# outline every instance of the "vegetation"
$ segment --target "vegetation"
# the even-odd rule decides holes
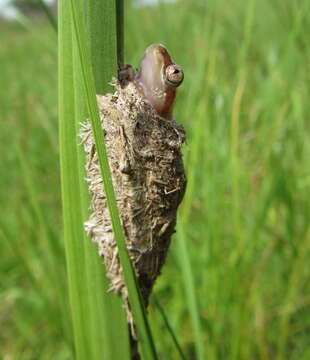
[[[309,360],[310,291],[308,258],[310,251],[309,219],[310,207],[307,197],[310,188],[308,125],[310,79],[308,69],[310,50],[307,35],[310,29],[309,1],[247,1],[233,0],[228,4],[222,0],[200,1],[181,0],[181,4],[163,4],[153,7],[127,7],[125,15],[125,62],[137,66],[146,46],[154,42],[162,42],[167,46],[176,61],[184,68],[185,80],[180,89],[174,115],[186,128],[188,139],[184,154],[188,178],[188,188],[179,216],[178,228],[167,262],[155,287],[155,296],[149,309],[149,319],[159,359],[179,359],[177,348],[168,334],[165,315],[187,359],[284,359]],[[0,73],[0,133],[2,150],[0,199],[3,213],[0,220],[0,233],[2,244],[0,267],[0,293],[2,308],[0,316],[0,355],[8,359],[74,359],[73,334],[69,310],[61,210],[57,116],[57,35],[49,24],[25,29],[15,24],[1,23],[0,55],[3,69]],[[111,332],[119,331],[111,321],[109,328]]]

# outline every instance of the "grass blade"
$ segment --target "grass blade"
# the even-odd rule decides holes
[[[153,295],[153,300],[155,304],[155,305],[159,312],[161,316],[169,334],[171,337],[173,343],[180,357],[180,359],[185,360],[186,360],[186,358],[178,341],[173,330],[165,313],[164,310],[158,301],[155,295]]]
[[[117,58],[118,66],[120,67],[124,62],[124,0],[116,0],[116,11],[117,31]]]
[[[127,329],[125,318],[119,299],[106,293],[108,285],[107,280],[104,275],[104,269],[99,258],[95,247],[86,236],[82,225],[86,218],[88,203],[83,173],[84,165],[84,158],[81,154],[82,150],[77,136],[80,118],[85,119],[85,102],[81,96],[82,88],[76,47],[73,41],[71,12],[67,2],[61,1],[60,5],[59,50],[59,96],[60,130],[61,175],[62,185],[63,209],[66,253],[69,282],[69,291],[74,333],[76,355],[76,359],[95,358],[93,359],[129,358],[129,351]],[[117,331],[111,331],[114,326]]]
[[[72,39],[70,19],[70,14],[64,0],[59,3],[59,116],[60,161],[61,171],[62,199],[63,207],[64,234],[68,277],[69,292],[75,344],[76,358],[81,359],[86,358],[90,351],[86,335],[83,337],[84,331],[88,332],[88,327],[83,331],[87,316],[84,305],[86,302],[84,288],[86,282],[85,267],[83,256],[83,230],[80,224],[82,220],[80,197],[78,196],[79,192],[78,169],[78,162],[76,149],[75,126],[74,99],[74,93],[72,88],[73,76]],[[83,271],[78,274],[76,270],[79,268]]]
[[[188,257],[189,252],[187,248],[186,237],[185,231],[182,223],[179,221],[177,233],[178,235],[178,254],[183,274],[184,287],[185,289],[188,305],[189,310],[191,317],[192,324],[195,343],[195,347],[197,359],[201,360],[205,359],[204,354],[203,339],[202,341],[203,333],[200,318],[197,299],[196,294],[196,290],[194,282],[194,278],[189,256]]]
[[[46,16],[53,29],[57,32],[58,31],[57,26],[57,22],[56,18],[52,12],[50,7],[42,0],[38,0],[38,5],[39,5]]]
[[[125,280],[128,290],[129,298],[138,332],[142,354],[145,359],[156,359],[156,353],[149,326],[147,320],[141,296],[136,281],[132,266],[127,251],[120,221],[110,173],[108,160],[102,134],[95,94],[96,94],[90,59],[88,52],[83,15],[83,8],[80,2],[76,2],[72,0],[70,1],[75,39],[77,46],[80,65],[89,115],[92,125],[104,186],[111,218],[113,230],[118,247],[120,258],[124,273]]]

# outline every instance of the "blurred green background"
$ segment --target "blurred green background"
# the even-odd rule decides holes
[[[310,104],[310,4],[308,0],[230,0],[180,0],[148,6],[126,2],[125,29],[125,61],[137,67],[145,48],[155,41],[166,45],[175,61],[183,67],[186,79],[180,89],[174,115],[187,131],[187,142],[184,148],[184,157],[188,179],[188,188],[179,216],[191,264],[195,292],[188,291],[188,268],[178,250],[180,231],[176,233],[167,262],[154,290],[188,359],[195,359],[195,344],[198,336],[202,336],[205,359],[239,360],[274,359],[310,360],[310,226],[310,166],[309,118]],[[1,154],[0,201],[2,208],[0,223],[1,252],[0,257],[0,355],[5,360],[26,359],[73,359],[72,336],[67,296],[61,217],[57,112],[57,34],[44,15],[30,19],[28,15],[16,21],[0,20],[0,138]],[[152,302],[148,313],[161,359],[179,359],[162,321]],[[197,302],[199,314],[198,323],[192,320],[192,301]]]

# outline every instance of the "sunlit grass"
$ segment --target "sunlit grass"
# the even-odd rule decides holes
[[[184,154],[188,179],[187,193],[179,215],[179,228],[161,276],[155,286],[156,297],[163,308],[186,356],[195,359],[200,335],[204,356],[209,359],[308,359],[308,326],[310,319],[308,258],[310,249],[309,226],[309,149],[307,115],[309,111],[309,72],[307,66],[310,56],[307,34],[310,28],[309,5],[307,1],[251,1],[247,7],[239,0],[232,1],[229,6],[223,0],[211,1],[183,1],[176,12],[173,4],[161,5],[159,9],[145,8],[126,9],[125,62],[137,65],[145,47],[153,42],[162,42],[168,47],[174,59],[185,69],[185,80],[179,92],[175,116],[187,129],[188,139]],[[1,259],[1,317],[0,353],[15,358],[29,359],[72,358],[72,335],[66,302],[66,284],[61,226],[57,132],[56,38],[47,26],[29,33],[19,28],[6,30],[0,49],[4,71],[0,72],[1,138],[2,149],[0,198],[4,216],[0,220],[3,249]],[[148,311],[160,358],[174,359],[178,356],[174,345],[166,333],[163,321],[152,305]],[[193,277],[194,295],[186,278],[188,260]],[[186,260],[182,260],[181,235],[186,243]],[[196,305],[198,317],[193,309]]]

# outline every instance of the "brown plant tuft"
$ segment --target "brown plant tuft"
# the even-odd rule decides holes
[[[100,117],[105,140],[117,203],[125,235],[126,244],[136,275],[141,292],[146,306],[155,280],[164,264],[171,237],[175,231],[176,213],[185,191],[186,181],[181,152],[181,147],[185,139],[183,127],[176,123],[174,119],[168,120],[158,116],[152,106],[141,96],[133,82],[129,82],[125,87],[115,84],[116,90],[115,94],[98,95],[97,99],[100,112]],[[99,255],[103,257],[108,277],[111,281],[111,289],[122,295],[126,308],[129,322],[132,326],[132,315],[129,307],[127,290],[124,281],[116,243],[114,239],[110,217],[106,201],[98,159],[90,123],[82,123],[81,136],[86,154],[87,183],[92,197],[91,202],[91,215],[85,226],[87,233],[98,246],[99,250]]]

